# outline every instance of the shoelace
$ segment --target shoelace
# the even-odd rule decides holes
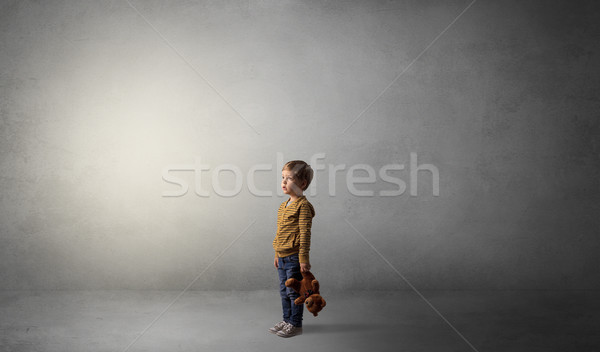
[[[293,325],[289,324],[285,326],[282,330],[286,333],[291,333],[291,332],[294,327]]]

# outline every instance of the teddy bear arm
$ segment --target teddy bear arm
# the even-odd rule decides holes
[[[297,305],[300,305],[304,303],[305,299],[304,295],[299,297],[293,302]]]

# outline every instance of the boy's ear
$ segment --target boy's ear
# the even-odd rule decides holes
[[[303,180],[303,183],[301,188],[303,189],[301,190],[306,190],[306,189],[308,186],[308,182],[307,180]]]

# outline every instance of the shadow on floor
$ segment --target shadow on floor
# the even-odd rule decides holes
[[[376,330],[381,328],[381,326],[374,324],[339,323],[333,324],[322,323],[320,324],[305,324],[302,330],[306,333],[341,333],[346,332],[350,333],[359,332],[363,332]]]

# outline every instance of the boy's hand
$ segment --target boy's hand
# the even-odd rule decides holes
[[[274,259],[274,264],[275,268],[278,268],[278,258],[276,255]]]
[[[311,265],[308,263],[300,263],[300,271],[303,272],[307,272],[311,269]]]

